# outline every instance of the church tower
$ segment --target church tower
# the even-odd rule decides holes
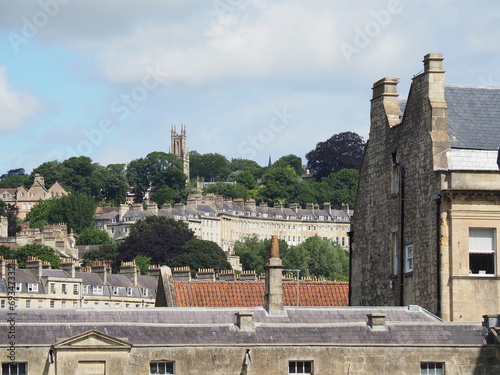
[[[183,160],[183,172],[187,177],[189,181],[189,154],[187,149],[186,134],[186,129],[184,125],[181,125],[181,129],[180,134],[176,132],[176,127],[172,125],[171,134],[171,144],[170,153],[174,154],[179,158]]]

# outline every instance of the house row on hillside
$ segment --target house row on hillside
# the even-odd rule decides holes
[[[155,307],[158,281],[161,270],[160,266],[151,266],[148,271],[148,275],[141,275],[134,261],[122,263],[118,274],[112,274],[110,266],[103,262],[95,262],[91,267],[82,267],[71,259],[62,259],[61,269],[51,269],[50,263],[41,261],[35,257],[31,257],[27,260],[25,269],[19,268],[15,260],[4,259],[0,256],[0,309],[7,309],[11,307],[10,301],[15,297],[15,309],[62,308],[114,308]],[[194,279],[188,266],[172,269],[173,291],[174,297],[169,304],[170,307],[250,307],[263,304],[264,294],[264,278],[253,271],[243,271],[240,276],[233,271],[223,271],[216,273],[214,269],[198,270]],[[283,275],[285,282],[285,304],[292,306],[347,306],[348,296],[348,282],[329,282],[307,278],[302,278],[299,282],[288,275]]]
[[[96,213],[95,219],[98,226],[108,232],[113,239],[118,240],[125,238],[132,224],[150,215],[158,215],[186,222],[198,238],[215,242],[228,254],[231,254],[235,242],[251,235],[256,235],[261,239],[268,239],[273,235],[278,235],[279,239],[286,241],[290,245],[299,245],[308,238],[316,235],[327,238],[347,249],[349,248],[350,212],[348,205],[343,205],[342,210],[333,209],[329,203],[325,203],[321,210],[318,205],[307,204],[305,209],[296,204],[292,204],[287,208],[279,204],[269,207],[264,201],[259,205],[252,199],[245,201],[241,199],[227,199],[209,194],[205,196],[199,195],[190,195],[186,205],[180,204],[163,207],[159,211],[156,205],[148,205],[145,211],[142,205],[122,205],[118,207],[100,207]]]

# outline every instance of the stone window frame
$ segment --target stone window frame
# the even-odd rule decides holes
[[[479,276],[494,277],[497,271],[496,269],[497,245],[496,247],[497,237],[496,228],[492,227],[469,227],[469,274],[472,276]],[[473,256],[479,257],[480,256],[484,258],[491,258],[488,263],[491,263],[492,269],[488,273],[488,269],[484,270],[477,270],[477,273],[471,266]],[[487,232],[491,232],[491,236],[483,236]],[[475,241],[471,241],[473,237],[479,239]],[[476,236],[471,236],[475,231]],[[483,234],[481,242],[480,235],[480,234]],[[486,244],[486,241],[490,241],[490,244]]]
[[[311,360],[290,360],[288,366],[288,374],[297,374],[312,375],[314,374],[314,370],[313,361]]]
[[[409,273],[413,272],[414,264],[414,243],[410,243],[405,246],[405,273]]]
[[[154,360],[150,362],[150,366],[149,373],[151,375],[175,374],[175,361],[161,360]]]
[[[445,375],[445,363],[443,362],[421,362],[420,365],[420,374],[423,375]]]
[[[1,370],[2,375],[24,375],[28,374],[28,366],[27,362],[4,362],[3,361]]]

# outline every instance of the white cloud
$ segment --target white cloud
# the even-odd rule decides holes
[[[34,115],[40,107],[39,101],[35,97],[23,92],[11,90],[8,83],[6,69],[4,66],[0,66],[0,131],[7,132],[18,130],[23,126],[26,119]]]

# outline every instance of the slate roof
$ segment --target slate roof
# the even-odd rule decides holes
[[[191,282],[175,281],[174,284],[178,306],[183,307],[255,307],[264,305],[265,286],[265,282],[261,281],[253,281],[249,282],[239,281],[217,281],[213,282],[207,281]],[[300,306],[348,306],[348,282],[333,282],[301,281],[299,287],[299,302]],[[283,286],[284,302],[285,306],[297,306],[297,282],[284,282]]]
[[[445,98],[448,108],[448,133],[452,148],[462,148],[484,150],[497,150],[500,146],[500,87],[491,86],[465,85],[445,85]]]
[[[48,309],[18,310],[16,316],[16,345],[52,345],[60,338],[69,338],[90,330],[95,330],[115,337],[126,338],[133,345],[203,345],[226,344],[299,344],[389,345],[473,345],[480,346],[486,344],[487,329],[479,323],[445,323],[418,307],[403,307],[285,308],[285,316],[271,316],[262,308],[247,309],[229,308],[165,308],[143,309]],[[373,331],[367,324],[367,314],[382,313],[386,315],[386,331]],[[253,312],[253,331],[240,331],[236,324],[237,318],[235,314],[244,311]],[[8,320],[7,311],[1,311],[0,316],[0,330],[7,329]],[[8,335],[0,335],[0,345],[8,345]]]

